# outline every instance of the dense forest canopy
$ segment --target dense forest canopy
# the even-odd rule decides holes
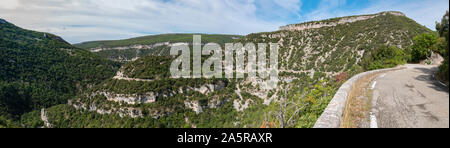
[[[3,20],[0,24],[0,116],[7,118],[18,119],[23,113],[60,104],[67,103],[68,99],[73,97],[89,87],[99,83],[103,80],[113,76],[118,65],[116,63],[103,59],[96,55],[86,50],[74,47],[59,37],[52,34],[27,30],[18,27]]]

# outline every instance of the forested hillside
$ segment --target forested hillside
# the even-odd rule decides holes
[[[19,120],[21,115],[30,111],[37,110],[59,104],[65,104],[71,98],[85,90],[113,76],[117,68],[117,64],[104,59],[86,50],[74,47],[59,37],[48,33],[39,32],[22,29],[4,20],[0,19],[0,126],[5,126],[5,123]]]

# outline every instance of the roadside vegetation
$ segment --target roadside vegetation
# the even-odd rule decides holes
[[[437,32],[424,33],[416,36],[413,39],[413,44],[410,49],[402,49],[392,46],[384,46],[372,51],[366,59],[362,62],[365,70],[370,70],[394,67],[397,65],[404,64],[407,62],[414,63],[424,62],[425,64],[429,64],[427,61],[433,53],[443,56],[444,60],[439,67],[438,73],[436,74],[438,79],[448,85],[448,75],[449,77],[448,68],[448,47],[449,14],[448,10],[440,22],[436,22],[436,28]],[[371,89],[366,89],[376,74],[371,74],[359,80],[352,89],[349,96],[341,125],[341,127],[347,128],[368,127],[369,121],[366,121],[369,117],[370,104],[372,95]]]
[[[436,23],[436,29],[439,33],[440,38],[438,40],[436,46],[440,54],[444,57],[444,61],[440,67],[439,66],[439,71],[437,74],[438,79],[439,79],[444,82],[448,87],[449,83],[449,51],[448,53],[449,47],[449,11],[447,11],[445,15],[443,17],[440,23]]]
[[[447,85],[449,84],[449,74],[448,67],[449,55],[448,51],[449,45],[449,33],[448,35],[449,29],[449,12],[447,11],[440,22],[436,22],[436,28],[437,32],[427,33],[422,34],[417,36],[413,39],[414,43],[410,50],[410,57],[409,62],[417,63],[430,58],[431,54],[434,53],[441,55],[444,59],[444,60],[439,67],[439,72],[436,74],[438,79],[443,82]],[[425,61],[426,65],[430,61]]]
[[[448,86],[449,80],[449,74],[448,67],[449,55],[448,51],[449,43],[448,37],[449,39],[449,15],[448,10],[440,22],[436,22],[436,28],[437,32],[431,32],[425,33],[418,35],[413,38],[413,45],[409,48],[400,49],[400,48],[393,46],[383,46],[379,48],[374,50],[363,60],[362,64],[365,70],[371,70],[378,69],[396,67],[394,66],[404,64],[407,62],[413,63],[417,63],[421,62],[425,60],[425,65],[430,63],[429,59],[432,53],[438,54],[442,56],[444,60],[439,67],[439,71],[436,76]]]
[[[391,68],[396,66],[399,65],[405,64],[407,61],[409,56],[407,55],[403,49],[400,49],[394,46],[383,46],[371,52],[369,56],[363,60],[362,64],[365,70],[369,71],[372,70],[386,68]]]
[[[411,53],[410,51],[411,57],[409,61],[414,63],[418,63],[430,57],[432,52],[436,52],[437,50],[435,45],[437,41],[438,37],[437,37],[436,33],[425,33],[414,37],[413,41],[415,42],[411,48]]]

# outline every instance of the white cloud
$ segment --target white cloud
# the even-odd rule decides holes
[[[345,10],[342,6],[346,4],[347,0],[322,0],[317,8],[310,12],[302,13],[302,0],[296,0],[273,1],[267,0],[19,0],[0,0],[0,17],[5,19],[23,28],[54,33],[73,43],[92,40],[120,39],[152,34],[169,33],[206,33],[239,34],[244,35],[250,33],[277,30],[279,26],[291,23],[299,23],[298,19],[305,21],[318,20],[341,16],[375,13],[382,11],[395,10],[404,12],[408,16],[434,30],[434,21],[438,21],[448,8],[448,0],[425,1],[419,0],[411,2],[388,0],[378,0],[370,1],[371,5],[366,8],[357,10]]]
[[[307,12],[306,14],[303,14],[304,21],[314,21],[326,19],[341,16],[345,16],[348,14],[342,11],[342,9],[338,9],[341,8],[339,7],[345,5],[346,1],[347,0],[321,0],[319,4],[317,9],[311,12]]]
[[[278,0],[277,1],[273,1],[277,4],[283,8],[288,10],[292,12],[293,13],[298,13],[299,9],[300,11],[301,5],[301,1],[299,0],[286,0],[282,1]]]
[[[383,0],[377,0],[368,8],[365,9],[359,12],[362,13],[372,13],[376,12],[393,10],[396,11],[400,11],[404,13],[409,17],[421,24],[424,25],[430,29],[435,30],[435,22],[440,21],[444,14],[446,10],[449,10],[449,0],[419,0],[412,2],[399,1]]]
[[[4,10],[0,9],[0,13],[5,19],[25,28],[51,32],[61,36],[72,43],[91,40],[116,39],[134,37],[137,35],[141,35],[182,32],[187,33],[209,33],[240,34],[244,35],[252,32],[269,31],[275,30],[285,23],[274,21],[267,21],[257,18],[255,13],[256,9],[254,1],[248,0],[226,0],[222,1],[200,0],[195,1],[187,0],[175,0],[171,1],[155,0],[27,0],[27,3],[23,3],[21,9],[11,10]],[[293,6],[291,9],[298,9]]]
[[[19,7],[19,1],[17,0],[1,0],[0,3],[0,9],[17,9],[15,8]]]

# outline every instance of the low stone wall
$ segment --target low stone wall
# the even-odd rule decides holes
[[[327,107],[316,122],[313,128],[339,128],[343,115],[344,110],[347,103],[346,102],[348,98],[348,96],[354,84],[361,78],[367,76],[367,75],[376,73],[402,69],[404,67],[395,67],[397,68],[392,68],[375,70],[362,73],[356,75],[351,78],[344,83],[338,90],[330,102]]]

